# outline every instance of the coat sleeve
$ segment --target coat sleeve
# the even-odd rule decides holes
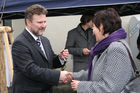
[[[123,47],[125,46],[121,46],[124,48],[111,48],[106,52],[108,52],[106,56],[107,57],[105,63],[106,61],[106,64],[104,68],[104,74],[103,72],[101,80],[95,81],[97,80],[91,81],[80,81],[79,85],[78,86],[78,91],[76,92],[81,93],[121,93],[121,91],[125,85],[125,84],[129,83],[128,82],[132,77],[132,68],[128,54],[125,48]]]
[[[76,34],[73,32],[76,30],[72,31],[74,30],[70,31],[69,30],[66,43],[65,48],[66,49],[68,49],[70,54],[74,55],[78,55],[82,56],[84,54],[82,52],[83,48],[77,47],[75,47],[76,42],[75,38],[76,40]]]
[[[12,53],[14,68],[14,70],[20,73],[21,73],[27,77],[33,80],[37,81],[51,85],[55,85],[58,84],[60,73],[60,71],[47,68],[43,68],[37,65],[35,61],[32,57],[31,51],[26,45],[21,42],[17,42],[13,44],[12,49]]]
[[[61,64],[60,60],[59,55],[56,55],[52,49],[51,45],[48,39],[45,41],[48,41],[49,48],[53,56],[53,61],[52,59],[53,63],[53,68],[57,68],[64,67],[66,63],[66,61],[64,61],[64,64]]]
[[[73,75],[73,76],[75,80],[80,80],[80,81],[84,80],[88,80],[88,70],[84,71],[86,70],[82,70],[78,72],[74,72]]]

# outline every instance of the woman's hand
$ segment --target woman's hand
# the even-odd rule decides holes
[[[71,88],[75,91],[77,91],[77,88],[80,81],[76,80],[72,80],[71,84]]]

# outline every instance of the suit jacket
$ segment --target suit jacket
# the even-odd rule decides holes
[[[73,63],[74,61],[73,70],[75,72],[80,71],[82,69],[87,70],[88,66],[89,59],[89,55],[83,55],[82,51],[84,47],[85,48],[89,48],[87,49],[91,50],[91,48],[95,45],[96,41],[95,36],[93,36],[93,34],[92,29],[88,30],[88,40],[86,36],[86,35],[83,30],[80,24],[77,26],[77,27],[68,32],[68,34],[65,48],[69,50],[69,53],[73,55]]]
[[[131,59],[130,61],[129,55],[127,51],[125,46],[121,43],[123,42],[128,48],[129,50],[130,52],[130,50],[127,44],[124,40],[121,40],[121,42],[115,42],[111,43],[107,49],[101,54],[95,56],[92,62],[93,62],[91,75],[91,79],[90,81],[86,81],[88,80],[88,71],[81,71],[76,73],[75,71],[74,75],[74,79],[79,80],[81,80],[79,84],[78,85],[78,89],[77,93],[121,93],[122,90],[125,85],[134,77],[134,73],[133,69],[131,65]]]
[[[12,47],[13,66],[14,68],[13,87],[13,93],[50,93],[51,89],[51,88],[53,85],[57,85],[59,81],[60,71],[52,69],[53,68],[61,67],[62,66],[57,55],[55,55],[51,47],[49,40],[45,37],[42,36],[40,37],[46,53],[47,57],[47,60],[41,49],[37,44],[33,37],[25,30],[15,39],[15,40]]]

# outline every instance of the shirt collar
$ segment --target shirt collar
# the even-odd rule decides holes
[[[27,27],[25,28],[36,41],[39,37],[38,37],[31,32],[30,32],[28,28]]]

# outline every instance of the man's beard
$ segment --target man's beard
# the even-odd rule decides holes
[[[34,35],[37,36],[42,36],[42,34],[40,35],[39,31],[37,31],[31,30]]]
[[[32,33],[36,36],[42,36],[37,32],[33,31]]]

